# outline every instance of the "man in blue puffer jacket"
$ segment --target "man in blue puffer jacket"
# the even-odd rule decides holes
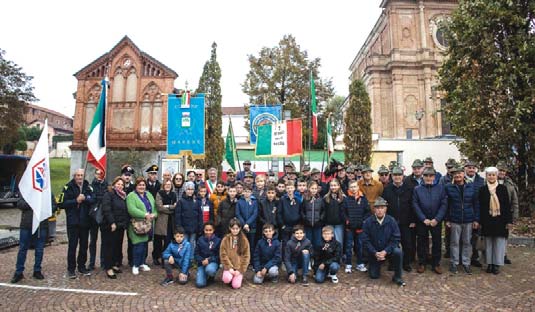
[[[426,168],[423,173],[424,179],[424,185],[417,186],[414,190],[413,195],[413,207],[419,221],[416,226],[417,230],[418,242],[417,249],[419,265],[417,272],[422,274],[425,270],[426,259],[429,251],[428,237],[430,232],[432,237],[432,267],[434,272],[438,274],[442,274],[442,270],[440,266],[441,254],[441,236],[442,228],[441,223],[445,216],[447,209],[447,199],[444,185],[435,182],[436,171],[432,168]]]
[[[479,225],[479,210],[478,191],[473,183],[465,183],[464,171],[462,167],[456,167],[452,169],[453,179],[453,184],[446,185],[446,192],[448,200],[448,209],[446,217],[446,226],[451,229],[450,253],[451,257],[450,272],[456,274],[458,265],[461,260],[464,270],[466,274],[471,274],[471,270],[470,265],[472,249],[471,243],[472,229],[477,229]],[[459,258],[460,240],[462,243],[462,252],[461,259]]]

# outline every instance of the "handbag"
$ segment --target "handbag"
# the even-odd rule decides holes
[[[145,219],[131,219],[131,225],[132,223],[134,233],[139,235],[143,235],[149,233],[149,232],[152,228],[152,222]]]
[[[485,237],[479,235],[476,244],[476,249],[480,251],[485,251],[486,247]]]
[[[97,204],[91,208],[89,212],[89,216],[93,218],[98,225],[101,225],[103,222],[103,216],[102,209],[100,204]]]

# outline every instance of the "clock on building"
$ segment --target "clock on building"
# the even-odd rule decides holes
[[[431,33],[435,44],[438,48],[442,50],[446,50],[448,46],[448,42],[445,35],[445,30],[444,23],[448,22],[449,17],[444,15],[440,15],[431,19],[430,26]]]

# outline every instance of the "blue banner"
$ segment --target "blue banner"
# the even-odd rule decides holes
[[[205,111],[204,107],[205,101],[204,94],[198,94],[194,97],[187,97],[180,98],[173,94],[168,94],[168,126],[167,149],[167,154],[172,155],[188,154],[197,155],[205,155]],[[182,103],[183,98],[187,99],[186,103]]]
[[[256,144],[257,134],[257,128],[261,125],[281,121],[282,106],[279,104],[273,105],[270,104],[266,105],[253,105],[249,106],[250,116],[249,120],[250,122],[250,144]]]

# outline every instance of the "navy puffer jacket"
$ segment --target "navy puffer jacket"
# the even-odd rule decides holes
[[[471,223],[475,221],[479,222],[479,205],[478,192],[475,188],[474,183],[466,183],[462,186],[454,184],[446,184],[446,192],[448,199],[448,212],[446,218],[446,220],[454,223],[461,224]],[[461,194],[461,188],[463,188],[463,192]]]
[[[187,234],[200,234],[202,230],[203,222],[202,212],[200,206],[195,203],[198,199],[193,196],[187,196],[184,192],[183,197],[179,200],[175,210],[175,226],[182,226]]]

